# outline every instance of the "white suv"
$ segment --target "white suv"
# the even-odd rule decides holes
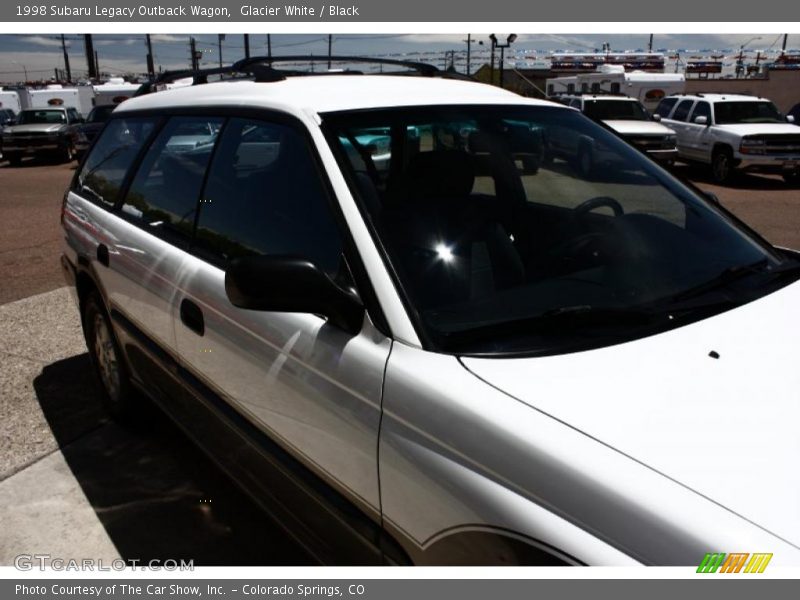
[[[677,156],[676,133],[652,117],[642,103],[637,99],[623,95],[601,94],[560,95],[555,99],[566,105],[579,110],[588,117],[609,127],[627,141],[654,159],[666,164],[671,164]],[[577,153],[580,157],[578,165],[585,174],[597,168],[602,161],[597,150],[586,146],[586,140],[576,140],[563,137],[551,141],[556,148],[567,145],[578,147]],[[567,150],[574,153],[577,148],[571,148]]]
[[[719,183],[727,182],[736,171],[742,171],[781,174],[787,182],[797,181],[800,162],[800,127],[794,124],[794,117],[783,117],[773,103],[766,99],[754,96],[726,94],[698,94],[673,95],[663,99],[656,110],[656,114],[677,133],[679,158],[711,164],[713,179]]]

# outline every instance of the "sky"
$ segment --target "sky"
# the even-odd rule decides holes
[[[0,82],[11,83],[24,80],[26,72],[28,80],[52,78],[55,68],[64,69],[60,35],[49,34],[31,35],[0,34]],[[334,34],[333,39],[333,54],[379,55],[424,52],[442,54],[447,50],[466,51],[466,34]],[[591,51],[609,42],[613,51],[646,49],[650,34],[587,35],[520,34],[513,47],[516,52]],[[698,34],[657,34],[654,39],[653,49],[699,51],[738,50],[743,43],[749,51],[780,49],[784,35],[754,33],[748,35]],[[124,34],[95,35],[93,39],[102,72],[111,74],[140,73],[146,71],[144,35]],[[156,69],[188,68],[189,64],[189,34],[152,34]],[[318,34],[272,34],[271,39],[273,54],[327,54],[327,36]],[[65,34],[73,76],[82,76],[87,70],[82,34]],[[219,58],[217,35],[195,35],[199,50],[203,51],[203,66],[217,66]],[[243,56],[243,35],[227,34],[222,47],[223,62],[229,63]],[[251,55],[266,54],[267,34],[250,34]],[[473,36],[473,40],[484,40],[485,46],[473,45],[473,51],[487,50],[489,42],[487,35]],[[789,35],[787,48],[800,48],[800,35]]]

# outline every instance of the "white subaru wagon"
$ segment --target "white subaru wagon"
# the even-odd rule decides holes
[[[107,406],[118,417],[135,416],[146,396],[156,403],[321,562],[342,564],[698,565],[708,552],[772,553],[772,564],[800,565],[800,373],[796,346],[800,328],[800,263],[795,252],[772,246],[722,207],[577,111],[415,66],[422,76],[373,75],[350,71],[312,75],[270,66],[262,57],[234,67],[241,77],[136,97],[118,106],[78,170],[63,204],[63,271],[74,289],[89,350]],[[576,156],[548,151],[570,129],[613,158],[587,181]]]

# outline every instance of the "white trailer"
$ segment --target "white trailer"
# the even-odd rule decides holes
[[[52,107],[56,106],[71,107],[75,108],[80,113],[84,113],[78,88],[66,88],[57,84],[52,84],[43,89],[26,89],[20,95],[21,104],[23,109],[38,109]]]
[[[586,93],[614,93],[623,94],[638,99],[650,110],[654,110],[662,98],[671,94],[681,93],[685,91],[685,75],[681,73],[656,73],[641,71],[626,72],[622,65],[601,65],[595,72],[579,74],[572,76],[548,79],[546,83],[548,96],[556,96],[567,93],[575,94]]]
[[[94,106],[101,106],[118,104],[132,97],[139,88],[140,84],[126,82],[122,77],[118,78],[112,78],[108,81],[102,84],[93,86],[94,96],[93,102]]]
[[[12,91],[0,91],[0,109],[10,109],[17,113],[22,109],[19,95],[16,91]]]

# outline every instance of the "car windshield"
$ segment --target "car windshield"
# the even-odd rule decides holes
[[[637,101],[592,99],[585,99],[583,112],[589,117],[596,120],[630,120],[639,121],[650,120],[648,113],[642,104]]]
[[[774,123],[781,123],[785,122],[782,118],[777,108],[771,102],[765,101],[731,101],[715,103],[714,109],[715,113],[715,119],[717,124]]]
[[[38,124],[42,123],[49,124],[66,123],[66,115],[65,111],[59,110],[23,110],[19,115],[17,122],[19,124]]]
[[[107,121],[116,106],[114,105],[107,106],[100,106],[93,108],[88,117],[87,122],[90,123],[102,123]]]
[[[554,353],[605,345],[667,329],[764,295],[786,276],[783,259],[772,248],[738,228],[729,217],[616,136],[578,112],[555,106],[447,106],[332,113],[325,115],[323,127],[393,274],[424,343],[438,350],[460,353]]]

